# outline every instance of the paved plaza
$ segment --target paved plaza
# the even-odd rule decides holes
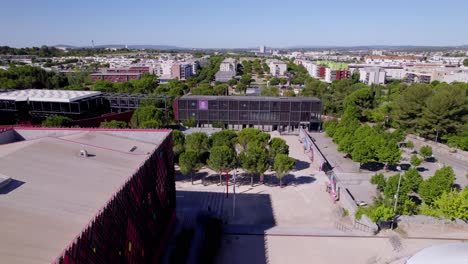
[[[374,237],[356,230],[343,230],[337,228],[337,223],[347,223],[348,219],[342,217],[339,213],[340,203],[334,203],[324,188],[326,180],[326,175],[310,165],[310,161],[296,135],[280,135],[290,147],[290,156],[296,160],[296,169],[285,177],[285,188],[280,188],[273,172],[266,172],[266,185],[259,185],[257,179],[254,183],[254,187],[250,187],[250,178],[246,179],[240,186],[236,186],[236,199],[234,207],[233,185],[231,181],[228,190],[228,195],[226,199],[226,187],[223,180],[223,185],[219,185],[219,180],[217,176],[208,177],[215,179],[205,186],[199,178],[215,174],[208,169],[201,170],[193,185],[189,179],[176,181],[177,191],[185,193],[178,196],[180,203],[194,203],[192,198],[187,197],[187,192],[197,192],[216,193],[216,198],[207,198],[200,206],[205,209],[218,210],[225,223],[225,235],[216,263],[393,263],[404,263],[405,258],[430,245],[468,240],[468,232],[447,227],[441,236],[436,226],[424,225],[413,229],[409,226],[404,226],[403,235],[393,231],[383,232]],[[367,182],[370,174],[361,172],[355,166],[352,161],[343,158],[341,152],[330,158],[329,154],[336,150],[336,146],[329,143],[324,152],[333,164],[338,164],[337,172],[349,177],[348,181]],[[322,137],[317,140],[319,145],[324,144],[328,138]],[[424,239],[427,234],[441,239]],[[182,205],[182,210],[189,210],[187,206]],[[280,134],[272,133],[272,137],[276,137]],[[445,240],[450,237],[456,240]],[[369,189],[376,187],[369,185]],[[238,175],[243,173],[239,170]]]

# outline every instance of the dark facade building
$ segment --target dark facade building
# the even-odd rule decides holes
[[[238,130],[249,127],[254,127],[266,131],[280,130],[281,131],[289,131],[294,130],[301,126],[311,130],[316,130],[320,129],[321,125],[322,103],[320,99],[308,97],[258,97],[254,96],[250,97],[226,96],[184,96],[174,101],[174,114],[176,120],[182,122],[192,118],[196,120],[198,126],[202,127],[206,126],[208,127],[215,122],[224,124],[224,127]]]
[[[97,91],[75,91],[27,89],[25,90],[0,90],[0,124],[9,124],[36,119],[36,121],[51,115],[62,115],[67,116],[75,120],[80,119],[96,117],[108,113],[118,113],[132,111],[139,107],[143,102],[147,103],[150,102],[167,113],[167,110],[170,97],[162,96],[150,96],[146,94],[110,93],[104,93]]]

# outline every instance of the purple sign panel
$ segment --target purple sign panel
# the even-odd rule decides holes
[[[198,109],[201,110],[208,110],[208,101],[206,100],[199,100],[198,103]]]

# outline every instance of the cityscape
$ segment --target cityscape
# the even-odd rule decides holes
[[[468,263],[468,39],[465,32],[467,4],[453,1],[375,2],[359,0],[352,3],[342,0],[327,4],[300,1],[260,3],[241,0],[231,3],[208,0],[193,2],[104,1],[97,3],[88,0],[72,3],[48,0],[41,4],[28,0],[23,3],[6,3],[0,36],[0,263],[51,263],[58,264],[99,263],[224,264],[251,263],[451,264]],[[21,23],[12,21],[23,15]]]

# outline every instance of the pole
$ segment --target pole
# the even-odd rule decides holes
[[[233,188],[233,217],[235,217],[235,210],[236,194],[236,189],[235,191],[236,183],[236,172],[234,172],[233,177],[233,183],[234,181]]]
[[[226,171],[226,198],[228,198],[228,177],[229,175]]]
[[[391,225],[391,229],[393,229],[393,225],[395,220],[396,209],[398,200],[400,185],[401,181],[401,176],[402,178],[401,172],[399,175],[399,179],[398,184],[397,191],[395,195],[395,201],[393,211],[394,211],[394,215],[393,220]]]

